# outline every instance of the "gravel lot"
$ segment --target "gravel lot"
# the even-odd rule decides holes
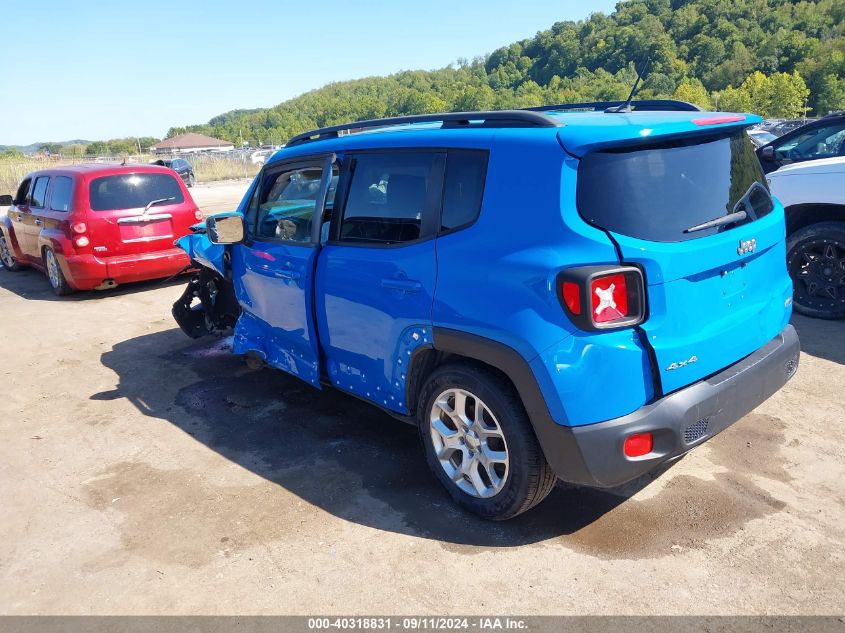
[[[539,508],[505,524],[489,524],[457,511],[427,471],[415,431],[362,403],[335,392],[320,393],[276,370],[253,371],[228,353],[225,339],[189,340],[176,328],[169,311],[184,282],[149,283],[57,300],[40,272],[0,273],[0,380],[0,614],[270,613],[773,614],[842,614],[845,609],[845,396],[845,324],[794,318],[804,346],[799,374],[786,388],[746,418],[657,477],[611,492],[559,486]],[[199,185],[192,193],[206,212],[233,209],[246,183]]]

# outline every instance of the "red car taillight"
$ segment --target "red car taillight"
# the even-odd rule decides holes
[[[558,280],[561,303],[570,319],[581,329],[585,330],[614,328],[631,326],[642,322],[645,317],[645,287],[642,272],[636,267],[586,266],[566,270],[560,273]]]
[[[623,451],[625,456],[630,457],[639,457],[652,452],[653,448],[653,436],[651,432],[633,434],[627,437],[623,444]]]

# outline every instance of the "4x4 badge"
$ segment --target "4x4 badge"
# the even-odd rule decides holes
[[[693,355],[689,359],[678,362],[674,362],[669,365],[666,369],[666,371],[670,371],[679,369],[691,364],[696,363],[698,360],[697,356]]]
[[[748,240],[740,240],[739,245],[737,249],[737,254],[741,256],[742,255],[752,253],[756,250],[757,243],[756,238],[752,238]]]

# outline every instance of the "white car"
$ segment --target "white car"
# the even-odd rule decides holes
[[[269,157],[275,153],[276,149],[260,149],[252,153],[250,157],[251,162],[255,165],[263,165]]]
[[[845,318],[845,156],[789,164],[768,174],[767,178],[773,195],[779,199],[786,211],[787,245],[787,265],[794,284],[794,305],[797,312],[810,316],[825,318]]]

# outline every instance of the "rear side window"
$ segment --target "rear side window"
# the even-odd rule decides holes
[[[30,203],[30,205],[35,208],[41,208],[45,207],[46,201],[46,194],[49,182],[49,177],[44,176],[36,178],[33,188]]]
[[[441,221],[441,231],[447,231],[459,228],[474,222],[480,211],[486,175],[487,163],[487,152],[475,151],[450,151],[447,157]]]
[[[169,174],[151,173],[125,174],[97,178],[91,181],[89,193],[91,209],[97,211],[145,208],[150,202],[161,201],[159,205],[173,205],[183,203],[184,197],[177,180]]]
[[[743,131],[728,137],[712,138],[702,141],[692,140],[621,150],[594,152],[583,157],[578,170],[577,202],[580,214],[588,222],[601,228],[627,236],[658,242],[676,242],[708,236],[763,217],[772,210],[773,204],[751,141]],[[713,220],[739,210],[746,210],[747,218],[741,222],[685,233],[688,228]]]
[[[436,154],[428,152],[371,153],[354,156],[352,164],[353,170],[340,231],[341,241],[392,244],[413,241],[420,238],[423,215],[426,206]]]
[[[66,212],[70,210],[70,206],[73,182],[71,178],[63,176],[59,176],[54,179],[50,202],[51,209],[58,211]]]

